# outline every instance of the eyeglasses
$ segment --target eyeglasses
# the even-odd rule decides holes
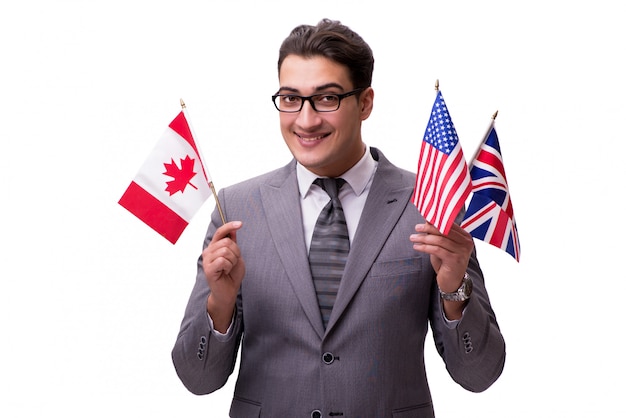
[[[305,102],[308,101],[313,109],[318,112],[332,112],[338,110],[341,102],[345,98],[356,94],[363,90],[363,88],[359,88],[348,92],[340,94],[331,94],[325,93],[308,96],[302,96],[291,94],[276,94],[272,96],[272,100],[277,110],[281,112],[292,113],[300,112]]]

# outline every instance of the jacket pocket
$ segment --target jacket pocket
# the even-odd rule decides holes
[[[435,418],[433,407],[431,402],[423,404],[401,408],[393,410],[392,413],[393,418]]]
[[[371,272],[371,277],[377,277],[396,276],[421,272],[423,268],[422,265],[423,260],[418,257],[407,258],[394,260],[377,262],[372,265]]]
[[[229,415],[233,418],[259,418],[261,411],[261,407],[260,403],[238,397],[234,397],[231,406]]]

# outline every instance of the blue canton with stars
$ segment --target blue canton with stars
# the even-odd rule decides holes
[[[431,145],[447,155],[451,153],[459,141],[454,125],[449,115],[442,93],[439,90],[436,99],[432,109],[431,116],[424,135],[424,140]]]

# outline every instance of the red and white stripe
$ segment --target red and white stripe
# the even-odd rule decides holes
[[[471,190],[471,180],[460,144],[458,142],[449,156],[422,140],[414,193],[412,200],[414,204],[422,214],[427,221],[435,226],[444,234],[448,233],[456,216],[463,205]]]

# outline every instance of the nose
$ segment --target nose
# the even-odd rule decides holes
[[[298,114],[297,122],[300,126],[304,128],[313,127],[319,125],[321,122],[320,114],[316,111],[314,109],[310,101],[307,100]]]

